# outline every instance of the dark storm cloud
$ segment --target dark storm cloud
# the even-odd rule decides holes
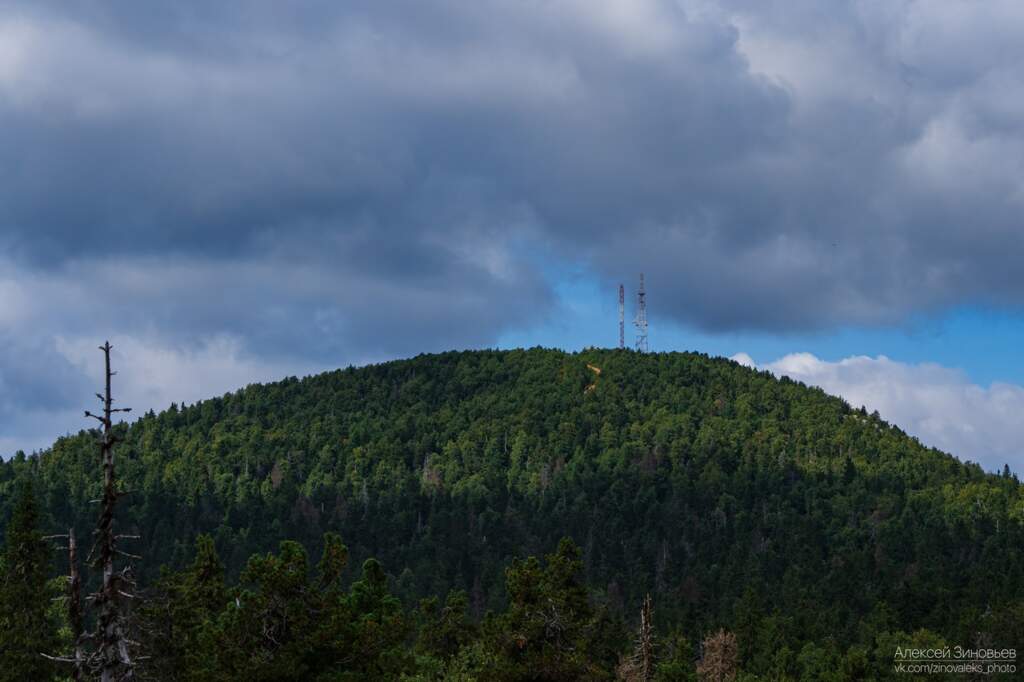
[[[0,417],[8,415],[19,409],[34,410],[50,410],[72,407],[75,394],[89,396],[88,386],[78,370],[51,344],[37,346],[13,335],[4,335],[0,340],[8,359],[3,366],[3,371],[0,375]]]
[[[704,327],[789,329],[893,321],[921,309],[972,301],[1013,303],[1022,291],[1013,267],[1022,247],[1016,217],[1019,211],[1020,90],[1009,54],[998,60],[948,26],[970,17],[969,28],[992,28],[956,3],[905,3],[900,10],[876,3],[677,3],[653,1],[591,5],[584,3],[305,3],[285,9],[279,3],[251,3],[244,12],[218,3],[169,3],[152,13],[129,3],[34,3],[9,11],[4,34],[10,44],[0,107],[7,160],[2,200],[9,249],[43,268],[66,261],[116,253],[259,259],[266,243],[304,235],[295,247],[322,255],[335,244],[340,267],[372,265],[378,275],[411,281],[454,268],[447,240],[490,243],[516,213],[530,216],[531,235],[566,260],[582,260],[610,279],[643,268],[657,284],[663,312]],[[508,287],[542,292],[528,263],[511,255]],[[352,231],[361,235],[358,256],[346,252]],[[455,266],[451,281],[474,270]],[[944,49],[958,49],[963,59],[949,60]],[[960,177],[981,171],[992,181]],[[1019,24],[1019,10],[1002,7]]]
[[[219,336],[234,338],[255,358],[325,363],[492,342],[505,330],[535,323],[556,305],[536,262],[583,266],[610,283],[646,271],[659,314],[711,330],[790,330],[891,323],[915,313],[963,303],[1019,304],[1024,287],[1020,269],[1024,100],[1020,71],[1024,14],[1017,3],[993,2],[983,11],[963,2],[769,2],[680,0],[404,2],[101,3],[8,2],[0,12],[0,240],[4,255],[0,286],[32,282],[32,293],[0,303],[0,324],[30,326],[40,338],[82,338],[111,330],[180,350]],[[98,309],[88,295],[99,285],[124,290],[114,309]]]

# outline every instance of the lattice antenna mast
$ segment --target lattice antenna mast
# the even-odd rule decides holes
[[[648,352],[648,326],[646,312],[646,303],[644,283],[644,276],[642,272],[640,275],[640,285],[637,294],[637,309],[635,321],[636,331],[636,350],[644,353]]]
[[[618,295],[619,333],[619,340],[618,349],[624,349],[624,319],[625,301],[624,286],[620,283]]]

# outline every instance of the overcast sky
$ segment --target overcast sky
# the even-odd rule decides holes
[[[651,287],[652,347],[734,354],[866,404],[928,442],[993,469],[1005,463],[1024,471],[1021,443],[1024,257],[1024,5],[1017,0],[784,0],[445,0],[298,2],[10,0],[0,5],[0,452],[44,447],[56,435],[85,426],[79,415],[98,378],[98,342],[113,339],[125,398],[144,410],[216,395],[254,381],[451,348],[546,344],[569,348],[615,344],[614,297],[620,280],[632,291],[642,269]]]

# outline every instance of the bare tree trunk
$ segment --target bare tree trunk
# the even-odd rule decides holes
[[[82,679],[82,670],[84,663],[83,640],[83,621],[81,603],[81,582],[77,560],[77,547],[74,529],[70,527],[68,535],[69,567],[69,593],[68,612],[74,649],[73,653],[74,661],[74,666],[71,678],[76,682]]]
[[[96,649],[90,658],[90,667],[99,670],[102,682],[120,682],[134,679],[134,664],[129,653],[131,642],[128,638],[121,600],[135,597],[130,592],[134,584],[129,568],[115,571],[115,559],[118,551],[113,525],[115,507],[120,494],[117,490],[114,457],[114,446],[117,440],[112,431],[112,415],[118,412],[128,412],[131,408],[114,408],[111,392],[111,380],[114,373],[110,370],[110,345],[107,341],[100,349],[105,355],[105,393],[97,396],[103,404],[102,417],[86,411],[86,416],[96,418],[103,426],[100,444],[104,481],[101,511],[96,531],[97,539],[92,553],[98,553],[94,565],[102,570],[102,587],[92,597],[92,604],[99,610],[98,625],[95,635]]]
[[[72,679],[77,682],[83,679],[83,670],[86,660],[83,647],[83,621],[80,596],[81,588],[81,581],[78,566],[76,537],[72,526],[66,535],[57,535],[47,536],[43,539],[67,539],[68,546],[59,548],[68,550],[69,571],[68,583],[67,610],[73,645],[73,652],[72,657],[54,656],[42,654],[45,658],[59,662],[73,664]]]
[[[651,597],[647,594],[642,604],[640,625],[633,654],[621,663],[617,669],[617,679],[626,682],[649,682],[654,679],[655,668],[653,624],[652,622],[653,608]]]
[[[90,605],[99,611],[97,627],[93,632],[85,633],[77,555],[77,546],[73,527],[67,534],[52,537],[68,538],[69,580],[68,614],[74,645],[73,657],[44,655],[48,659],[73,665],[72,678],[76,681],[90,679],[98,674],[102,682],[129,682],[135,680],[135,662],[129,650],[137,644],[130,640],[123,599],[133,599],[134,581],[130,564],[118,571],[115,566],[117,555],[139,558],[117,549],[117,539],[138,537],[114,534],[114,513],[117,501],[123,493],[117,491],[114,461],[114,446],[118,439],[113,433],[113,414],[130,412],[130,408],[114,408],[111,388],[112,372],[110,366],[111,345],[107,341],[100,349],[105,357],[105,393],[96,395],[103,404],[102,416],[85,410],[85,415],[99,421],[102,426],[99,443],[104,479],[100,516],[95,531],[96,539],[87,563],[102,571],[102,585],[96,593],[90,595]]]
[[[647,594],[643,603],[641,614],[641,622],[637,645],[637,654],[640,679],[646,682],[654,679],[654,641],[652,624],[653,610],[651,596]]]

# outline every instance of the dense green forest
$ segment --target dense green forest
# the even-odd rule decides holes
[[[148,601],[139,613],[186,634],[154,640],[194,643],[155,660],[167,679],[399,679],[606,679],[632,649],[642,598],[652,595],[658,680],[692,679],[722,628],[735,644],[738,665],[747,677],[857,679],[888,676],[897,644],[1013,647],[1024,641],[1024,496],[1016,476],[990,474],[922,444],[880,418],[808,386],[701,354],[590,350],[578,353],[533,349],[447,353],[255,386],[186,407],[176,405],[121,427],[117,466],[126,495],[118,514],[120,531],[143,536],[130,547]],[[19,454],[0,466],[0,520],[11,518],[21,480],[33,481],[43,533],[74,527],[82,539],[90,536],[101,486],[94,437],[83,431],[32,457]],[[229,653],[266,647],[249,611],[271,600],[294,605],[293,628],[256,672]],[[545,604],[563,616],[558,627],[536,621]],[[65,569],[54,555],[51,576]]]

